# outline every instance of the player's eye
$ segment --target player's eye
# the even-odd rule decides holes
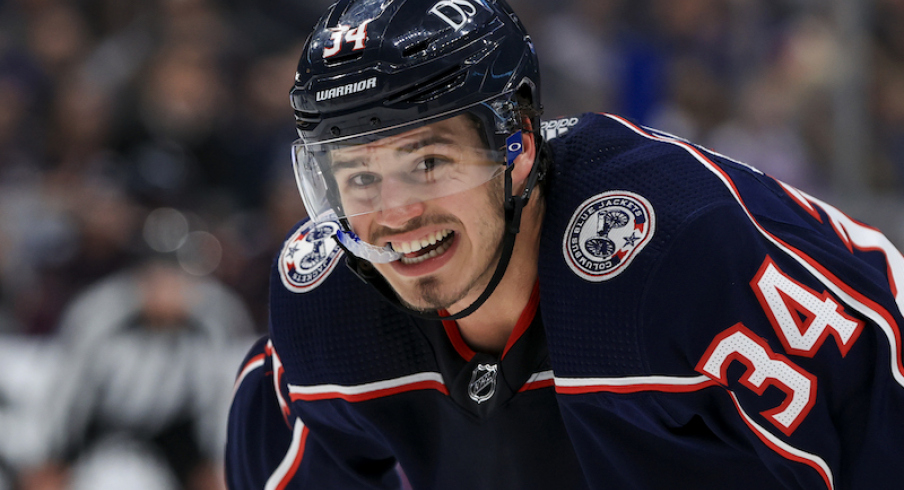
[[[433,170],[438,163],[436,157],[426,157],[414,168],[419,171],[429,172]]]
[[[421,159],[415,167],[415,171],[427,173],[439,170],[440,167],[451,162],[451,159],[440,156],[429,156]]]
[[[352,187],[359,188],[365,188],[375,184],[379,182],[379,177],[377,174],[365,172],[361,172],[353,175],[349,177],[348,181]]]

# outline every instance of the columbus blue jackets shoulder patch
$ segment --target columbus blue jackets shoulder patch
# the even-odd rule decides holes
[[[343,252],[336,242],[332,237],[339,228],[339,224],[335,222],[314,223],[310,221],[300,226],[285,243],[278,260],[278,265],[283,285],[290,291],[300,293],[309,292],[322,283],[331,273]]]
[[[577,208],[568,225],[563,240],[563,252],[567,264],[577,275],[591,282],[600,282],[608,280],[620,274],[651,239],[655,230],[655,216],[651,205],[648,200],[637,194],[626,191],[614,190],[599,194],[586,200]]]

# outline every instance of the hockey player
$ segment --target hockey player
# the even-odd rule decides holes
[[[293,148],[296,176],[309,217],[290,233],[272,271],[270,334],[251,351],[236,383],[227,450],[227,479],[232,490],[289,488],[542,489],[556,488],[825,489],[897,488],[904,479],[904,369],[902,362],[904,258],[880,232],[848,217],[835,208],[743,164],[614,115],[598,114],[541,122],[537,60],[531,42],[514,13],[502,0],[340,0],[325,13],[304,47],[291,96],[300,138]]]

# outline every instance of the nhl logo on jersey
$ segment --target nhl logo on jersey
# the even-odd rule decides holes
[[[495,394],[498,368],[497,364],[478,364],[473,371],[468,387],[468,394],[471,399],[479,404],[491,398]]]
[[[579,276],[591,282],[601,282],[611,279],[621,273],[650,240],[655,230],[655,218],[652,207],[644,197],[628,191],[606,191],[587,200],[579,206],[570,221],[563,239],[563,251],[566,263]]]
[[[291,291],[299,293],[309,292],[318,286],[329,274],[334,269],[342,250],[332,238],[339,228],[339,224],[335,222],[328,222],[316,224],[309,222],[301,226],[285,243],[279,258],[278,265],[281,279],[285,287]]]

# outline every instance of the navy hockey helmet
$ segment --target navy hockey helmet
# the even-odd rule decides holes
[[[519,19],[503,0],[340,0],[322,16],[304,46],[291,96],[300,138],[293,147],[296,176],[305,205],[312,218],[338,218],[346,224],[347,210],[343,208],[330,167],[329,156],[335,149],[367,143],[466,112],[477,118],[485,145],[505,162],[506,138],[521,128],[520,104],[525,100],[534,108],[540,108],[538,64],[533,46]],[[500,174],[504,164],[481,173],[472,184],[477,186]]]
[[[314,221],[338,219],[344,228],[335,237],[347,252],[347,265],[395,305],[404,309],[386,281],[368,263],[389,262],[402,256],[391,249],[378,249],[357,239],[351,224],[353,216],[389,209],[379,188],[383,178],[396,178],[410,186],[405,199],[423,201],[461,191],[504,175],[506,227],[501,256],[492,279],[481,296],[467,308],[444,318],[457,319],[472,313],[487,299],[503,276],[513,249],[522,210],[541,174],[536,163],[520,196],[512,194],[511,165],[520,150],[523,117],[530,117],[535,136],[540,123],[539,68],[533,44],[520,21],[504,0],[339,0],[321,17],[304,46],[291,95],[299,138],[293,146],[293,161],[298,186],[308,213]],[[453,165],[438,172],[423,158],[402,162],[359,155],[373,147],[423,133],[419,141],[442,141],[440,151]],[[478,135],[460,145],[443,137],[441,128],[469,120]],[[416,170],[426,166],[430,178],[418,180]],[[428,312],[414,312],[430,319],[439,316]],[[392,149],[413,146],[392,143]]]

